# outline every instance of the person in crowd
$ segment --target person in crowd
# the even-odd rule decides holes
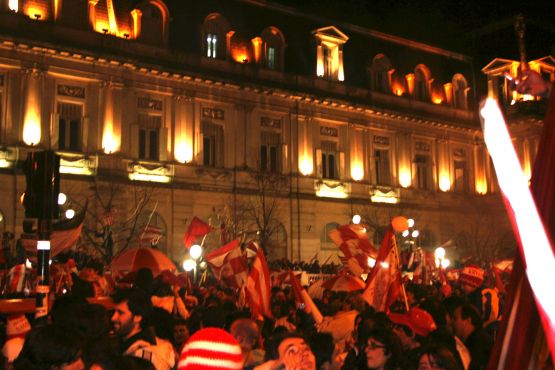
[[[177,368],[179,370],[196,370],[200,369],[207,370],[238,370],[243,369],[243,357],[241,347],[235,338],[228,332],[219,328],[205,328],[200,330],[191,336],[184,346],[181,352]]]
[[[296,333],[286,333],[283,335],[273,338],[272,343],[273,348],[267,349],[267,354],[271,354],[268,361],[254,368],[254,370],[276,370],[280,369],[287,370],[296,370],[300,369],[307,370],[316,370],[316,359],[314,353],[303,337]]]
[[[190,336],[190,332],[187,323],[187,321],[181,318],[174,318],[173,329],[173,339],[172,344],[173,342],[175,352],[179,355],[183,346]]]
[[[173,347],[169,341],[158,338],[146,324],[152,309],[151,303],[147,294],[141,288],[127,288],[116,291],[112,297],[115,306],[112,321],[114,332],[120,340],[121,348],[122,353],[140,358],[147,359],[152,362],[157,370],[169,370],[174,366],[175,358]]]
[[[365,348],[366,362],[366,369],[371,370],[410,370],[411,368],[404,356],[401,343],[399,339],[394,333],[389,330],[375,330],[369,333],[367,343]]]
[[[108,283],[106,279],[103,275],[104,271],[104,267],[102,262],[95,260],[89,260],[83,267],[80,272],[79,276],[84,280],[90,282],[93,286],[96,297],[109,295],[110,291]]]
[[[499,297],[496,289],[488,287],[484,285],[484,270],[474,265],[468,265],[463,268],[459,278],[459,282],[463,291],[467,297],[469,302],[476,307],[484,324],[484,327],[496,323],[499,315]]]
[[[486,333],[482,327],[482,321],[478,312],[473,305],[467,303],[458,306],[454,310],[452,322],[453,330],[454,334],[462,340],[470,352],[471,360],[469,367],[470,370],[479,370],[486,369],[490,353],[493,346],[493,339]]]
[[[448,347],[443,345],[431,345],[423,348],[418,361],[418,370],[463,370],[463,366],[457,358],[455,353]]]
[[[393,331],[400,339],[403,349],[409,360],[414,363],[419,359],[420,349],[422,343],[428,335],[436,329],[436,326],[433,318],[429,313],[417,307],[413,307],[408,313],[390,313],[389,317],[393,325]]]
[[[85,366],[82,358],[83,346],[82,338],[76,333],[66,330],[59,326],[50,324],[33,328],[28,334],[22,350],[13,365],[13,370],[84,370]]]
[[[251,369],[264,362],[264,351],[258,348],[257,349],[260,339],[259,328],[255,321],[247,318],[238,318],[230,325],[230,332],[240,345],[242,352],[245,369]]]
[[[318,332],[327,332],[332,334],[334,339],[341,351],[344,351],[346,342],[349,340],[354,329],[355,319],[359,313],[353,307],[353,296],[347,296],[338,294],[330,303],[330,316],[325,316],[322,322],[317,325]]]

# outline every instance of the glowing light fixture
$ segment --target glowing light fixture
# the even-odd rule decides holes
[[[402,236],[404,237],[408,237],[410,233],[409,230],[406,230],[402,232]]]
[[[399,176],[399,184],[404,188],[408,188],[411,184],[411,177],[410,172],[406,169],[404,169],[400,171]]]
[[[175,150],[175,160],[181,163],[188,163],[192,161],[193,157],[193,153],[192,146],[188,144],[185,140],[183,140],[177,144]]]
[[[360,224],[361,220],[361,216],[357,214],[355,214],[352,218],[352,223],[355,224]]]
[[[408,226],[409,228],[413,227],[415,223],[414,219],[410,218],[407,221]]]
[[[65,217],[68,219],[73,219],[73,218],[75,215],[75,211],[72,209],[67,209],[65,213]]]
[[[441,262],[441,266],[443,269],[447,269],[450,265],[450,260],[448,259],[443,259]]]
[[[439,187],[441,191],[445,192],[449,191],[451,187],[451,183],[450,179],[446,176],[445,175],[441,177],[439,181]]]
[[[514,149],[508,130],[500,110],[495,100],[491,99],[486,99],[480,110],[483,125],[484,137],[488,150],[492,158],[500,187],[512,209],[515,222],[521,242],[526,272],[537,302],[541,306],[539,312],[543,311],[546,321],[552,327],[555,322],[555,295],[552,294],[553,290],[552,283],[555,279],[555,259],[552,247],[543,225],[528,185],[528,181],[522,172],[519,160]]]
[[[301,162],[299,168],[300,172],[305,176],[308,176],[312,174],[313,172],[313,166],[312,161],[305,157]]]
[[[413,230],[415,231],[412,231],[411,235],[413,238],[417,238],[419,235],[419,231],[417,230]]]
[[[62,205],[66,203],[67,199],[67,196],[63,193],[60,192],[58,196],[58,205]]]
[[[336,198],[340,199],[344,199],[349,197],[349,191],[350,189],[348,185],[337,181],[324,182],[319,180],[315,182],[315,188],[316,190],[315,195],[319,197]]]
[[[8,5],[10,10],[14,12],[18,12],[19,10],[19,0],[9,0],[9,5]]]
[[[443,247],[440,247],[436,248],[434,253],[435,257],[436,258],[442,260],[445,258],[446,251],[445,250]]]
[[[358,181],[362,180],[364,177],[364,171],[361,165],[355,165],[351,170],[351,176],[353,180]]]
[[[189,258],[183,262],[183,269],[188,272],[192,271],[196,266],[196,262],[193,259]]]
[[[201,257],[202,252],[202,248],[200,245],[196,244],[192,246],[191,247],[189,250],[189,254],[192,259],[196,260]]]
[[[368,258],[368,264],[370,268],[373,268],[375,266],[376,260],[375,258],[369,257]]]

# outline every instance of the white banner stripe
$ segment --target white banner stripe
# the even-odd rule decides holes
[[[234,361],[222,359],[212,359],[203,357],[195,356],[188,356],[178,362],[178,368],[192,365],[196,365],[200,368],[210,367],[217,368],[234,369],[241,368],[243,364],[242,360],[238,361]]]
[[[240,355],[242,354],[240,347],[237,345],[232,345],[224,343],[217,343],[209,341],[195,341],[188,344],[184,347],[183,351],[194,350],[201,350],[213,352],[221,352],[225,354],[229,354]]]

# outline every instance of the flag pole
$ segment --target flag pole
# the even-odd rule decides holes
[[[143,229],[142,234],[141,232],[141,236],[139,239],[139,244],[140,242],[144,236],[145,233],[151,221],[153,215],[157,208],[158,202],[157,200],[154,207],[152,211],[149,216],[147,223]]]
[[[409,307],[408,299],[406,293],[404,282],[401,275],[400,281],[401,283],[401,292],[405,306],[407,313],[410,309],[410,305]],[[400,261],[398,248],[395,235],[394,233],[392,237],[394,246],[394,252],[396,255],[396,259],[398,266],[399,271],[402,271],[402,266],[400,270],[399,267],[399,263]]]

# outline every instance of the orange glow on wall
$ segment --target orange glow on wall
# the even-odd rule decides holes
[[[251,40],[253,47],[254,59],[256,63],[259,63],[260,61],[261,56],[262,52],[262,41],[261,37],[256,37]]]
[[[483,179],[477,179],[476,182],[475,187],[476,185],[476,192],[479,194],[483,195],[487,193],[487,184],[485,180]]]
[[[411,174],[409,169],[407,168],[402,167],[399,171],[399,184],[404,188],[408,188],[411,184],[412,180],[411,179]]]
[[[28,6],[25,11],[25,13],[29,18],[37,20],[46,20],[46,18],[44,10],[38,7],[34,6]]]
[[[443,86],[446,99],[448,104],[451,104],[452,102],[452,92],[453,86],[452,88],[452,83],[445,83]]]
[[[176,160],[181,163],[190,163],[193,158],[193,149],[191,139],[186,137],[180,137],[176,142],[175,151],[174,155]]]
[[[139,36],[141,32],[141,19],[142,13],[139,9],[135,9],[131,11],[131,15],[133,20],[133,38],[137,39]]]
[[[412,96],[414,89],[414,78],[415,78],[414,74],[410,73],[405,76],[407,83],[408,91]]]
[[[117,133],[114,127],[114,118],[113,97],[113,93],[110,87],[107,87],[106,90],[105,102],[104,123],[102,139],[102,149],[106,154],[110,154],[119,151],[121,143],[121,139]]]
[[[432,98],[432,102],[435,104],[441,104],[443,102],[443,98],[441,96],[437,95],[433,95]]]
[[[394,83],[392,87],[392,90],[394,94],[398,96],[402,96],[405,92],[404,86],[398,83]]]
[[[23,141],[28,145],[35,145],[39,143],[41,138],[40,104],[39,77],[31,74],[28,77],[27,89],[25,105],[25,109],[23,129]]]
[[[234,61],[241,63],[248,63],[249,61],[248,53],[247,48],[245,45],[237,45],[239,46],[234,46],[231,50],[231,56]]]

